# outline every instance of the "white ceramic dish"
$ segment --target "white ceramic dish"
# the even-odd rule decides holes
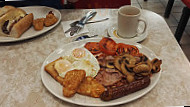
[[[0,43],[11,42],[21,41],[24,40],[32,38],[44,33],[52,29],[57,25],[58,25],[61,20],[61,13],[56,9],[44,6],[30,6],[28,7],[19,7],[21,8],[27,12],[28,13],[33,13],[34,17],[34,19],[41,18],[45,18],[46,16],[49,12],[50,11],[52,11],[54,14],[58,19],[57,23],[56,23],[53,25],[49,27],[44,27],[43,30],[38,31],[34,30],[33,26],[32,28],[31,26],[27,31],[22,34],[20,38],[4,37],[0,36]]]
[[[41,68],[41,75],[42,81],[44,85],[52,94],[61,99],[64,101],[69,102],[75,104],[86,106],[110,106],[122,104],[127,103],[141,97],[149,92],[157,83],[161,75],[161,70],[160,72],[155,74],[151,77],[151,81],[150,85],[146,88],[136,92],[115,100],[104,102],[106,101],[102,101],[98,98],[94,98],[77,94],[75,94],[75,96],[71,98],[67,98],[63,96],[62,92],[62,88],[64,88],[56,81],[45,71],[44,70],[45,65],[46,65],[51,62],[60,57],[68,50],[73,48],[80,47],[85,45],[85,43],[92,41],[97,42],[101,40],[101,38],[89,38],[91,39],[87,39],[70,43],[62,46],[63,47],[60,47],[50,54],[43,63],[42,67]],[[137,43],[131,42],[124,39],[122,39],[112,38],[118,43],[124,43],[134,45],[138,47],[141,53],[145,54],[146,56],[152,60],[153,58],[157,57],[154,53],[154,52],[149,49],[148,48]]]
[[[144,40],[147,36],[147,30],[142,34],[137,34],[137,36],[130,38],[125,38],[125,39],[130,41],[133,42],[140,42]],[[117,34],[117,26],[113,26],[109,28],[108,29],[108,35],[112,37],[118,38],[122,38],[118,36],[120,35]]]

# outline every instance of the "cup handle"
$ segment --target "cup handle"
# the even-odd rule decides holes
[[[142,23],[143,21],[145,26],[143,32],[138,33],[140,34],[142,34],[146,31],[147,27],[147,24],[145,20],[143,19],[138,19],[138,22],[142,21]]]

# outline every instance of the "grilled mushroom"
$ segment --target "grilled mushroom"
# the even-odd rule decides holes
[[[130,71],[127,67],[125,63],[122,63],[121,66],[121,71],[125,76],[126,74],[126,76],[130,74],[131,75],[134,73],[130,72]]]
[[[114,63],[113,61],[107,61],[106,63],[106,67],[111,68],[115,68]]]
[[[114,65],[120,72],[121,70],[122,57],[121,56],[117,56],[114,60]]]
[[[124,60],[125,58],[125,63],[129,65],[135,65],[136,62],[136,58],[133,56],[128,54],[124,54],[122,57]]]
[[[148,72],[148,74],[151,70],[150,67],[146,64],[139,64],[133,68],[133,71],[136,73]]]
[[[150,72],[144,72],[140,74],[143,76],[147,76],[151,74]]]
[[[131,55],[127,54],[126,54],[122,56],[123,62],[122,60],[121,66],[121,70],[123,74],[127,75],[126,72],[127,72],[134,75],[133,71],[133,67],[135,67],[136,59],[136,58]]]
[[[133,82],[135,79],[136,78],[132,75],[127,75],[127,79],[129,83]]]
[[[143,55],[141,56],[140,57],[141,61],[139,62],[147,62],[149,60],[147,56]]]
[[[162,60],[160,60],[156,58],[155,58],[151,61],[152,65],[152,69],[151,72],[154,73],[155,73],[159,72],[161,68],[160,67],[161,63],[162,65]]]
[[[130,82],[134,81],[135,77],[134,79],[134,74],[135,73],[131,72],[130,71],[127,67],[125,63],[122,63],[121,66],[121,71],[126,77],[127,75],[127,79],[129,83]]]

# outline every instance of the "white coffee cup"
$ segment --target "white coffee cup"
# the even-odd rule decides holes
[[[140,18],[141,14],[141,10],[138,8],[133,6],[127,5],[128,6],[123,6],[119,8],[118,13],[118,30],[117,32],[120,37],[125,38],[129,38],[137,36],[137,34],[142,34],[146,31],[147,25],[146,21],[145,20]],[[144,26],[145,25],[143,30],[144,31],[138,32],[139,23],[140,21],[144,22]]]

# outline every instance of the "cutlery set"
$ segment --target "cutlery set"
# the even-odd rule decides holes
[[[70,31],[70,36],[72,36],[76,33],[79,33],[81,30],[82,29],[84,28],[85,24],[96,23],[97,22],[101,22],[109,19],[110,18],[106,18],[99,20],[95,21],[91,21],[90,23],[89,19],[90,20],[98,13],[94,11],[90,11],[83,17],[81,17],[83,18],[78,21],[76,21],[70,24],[70,28],[69,29],[65,31],[65,33],[69,33]]]

